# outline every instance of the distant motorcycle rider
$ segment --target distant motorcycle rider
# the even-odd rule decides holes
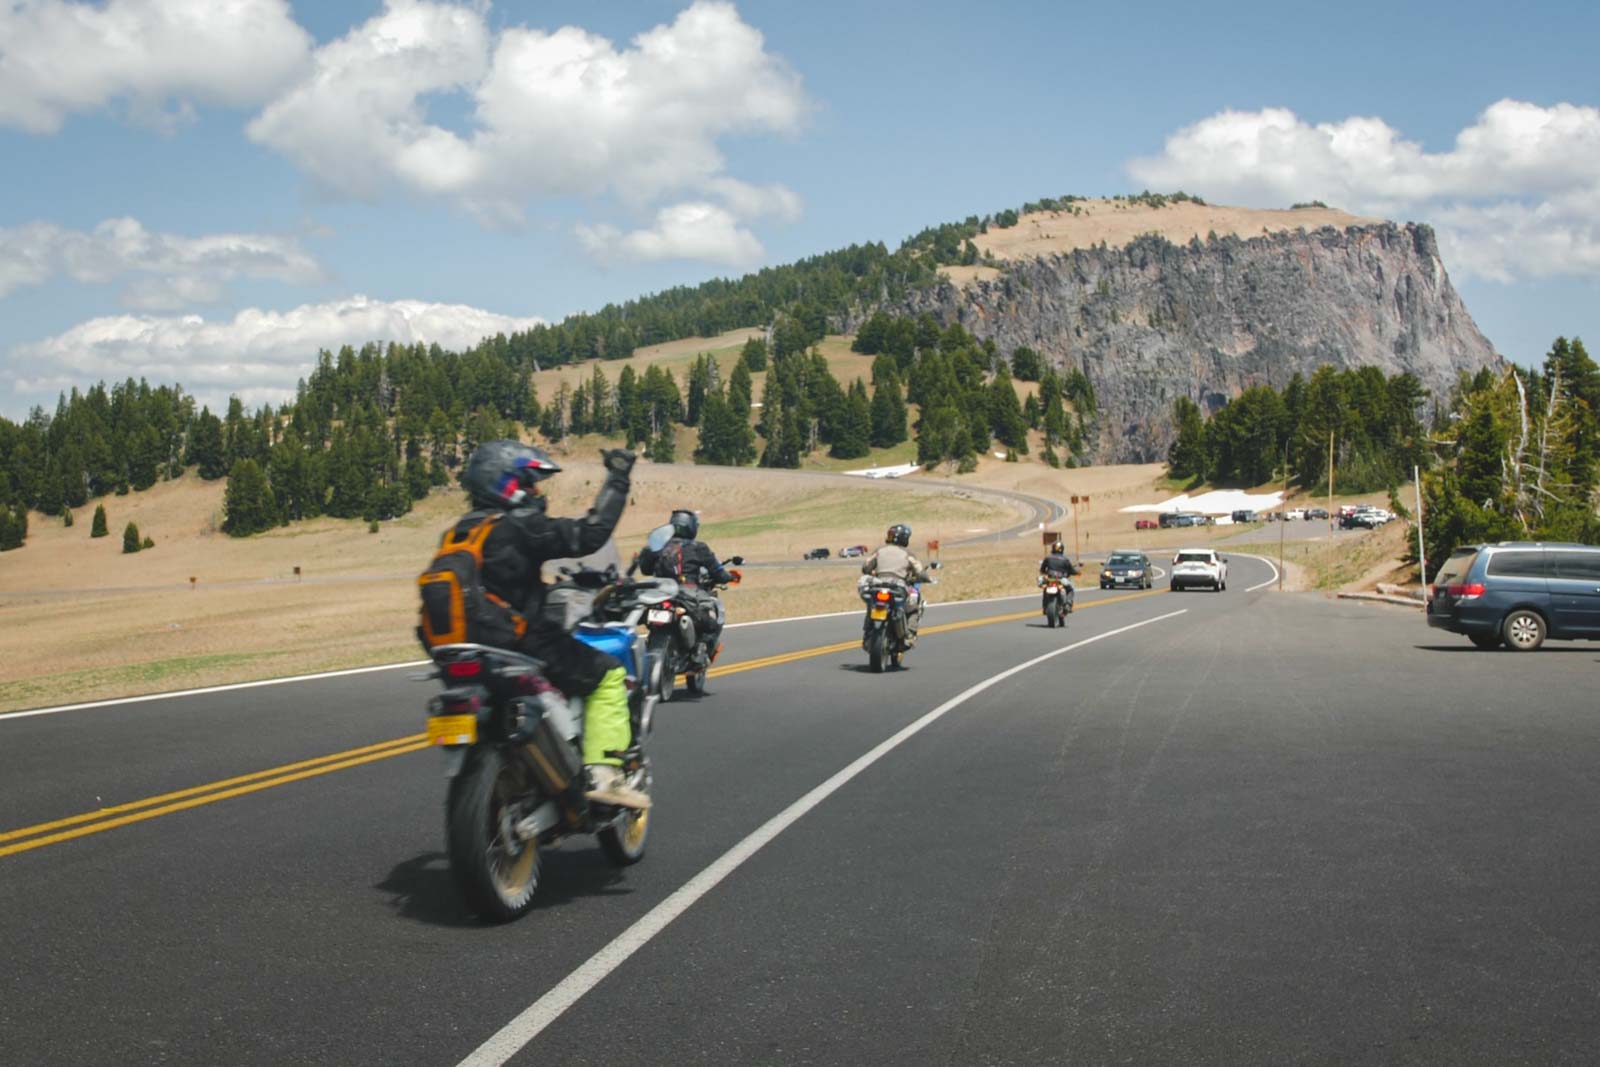
[[[1051,578],[1064,582],[1070,589],[1071,585],[1070,579],[1075,575],[1081,573],[1081,568],[1074,565],[1064,552],[1064,544],[1058,537],[1051,546],[1050,554],[1041,561],[1039,569],[1041,587],[1045,580]],[[1046,607],[1044,595],[1042,597],[1042,611]]]
[[[930,571],[907,549],[913,532],[907,524],[894,524],[888,528],[884,545],[864,560],[861,570],[864,576],[888,577],[899,578],[907,583],[907,646],[914,644],[925,607],[920,591],[919,583],[930,579]]]
[[[695,666],[699,668],[706,666],[717,647],[725,621],[725,611],[720,599],[700,590],[702,586],[736,584],[741,578],[738,572],[725,568],[711,548],[698,539],[699,521],[697,514],[689,509],[676,509],[669,518],[674,534],[663,548],[652,554],[647,548],[640,556],[640,568],[655,577],[672,578],[679,583],[683,601],[693,608],[695,628],[705,640],[697,646]]]
[[[617,659],[573,638],[560,624],[543,618],[545,589],[540,570],[544,561],[584,557],[607,543],[627,501],[635,454],[624,449],[602,450],[606,475],[591,508],[581,519],[548,516],[539,483],[562,470],[544,450],[511,439],[484,442],[469,458],[462,480],[474,509],[458,522],[457,529],[477,524],[495,511],[502,514],[484,541],[481,575],[484,588],[526,619],[526,630],[514,649],[543,661],[548,679],[566,694],[586,696],[582,744],[591,800],[641,809],[650,807],[650,797],[625,783],[618,758],[606,753],[628,749],[632,739],[624,668]]]

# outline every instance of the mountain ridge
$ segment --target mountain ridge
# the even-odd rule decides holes
[[[1178,396],[1187,396],[1211,413],[1249,386],[1265,384],[1281,390],[1297,372],[1307,377],[1319,366],[1377,366],[1387,374],[1414,373],[1435,396],[1445,396],[1460,374],[1503,363],[1452,286],[1430,226],[1386,221],[1271,232],[1246,238],[1231,234],[1175,243],[1157,234],[1138,235],[1124,245],[1083,247],[1009,259],[991,277],[951,278],[908,294],[894,311],[957,323],[1005,353],[1026,345],[1060,370],[1082,369],[1101,398],[1090,457],[1097,462],[1145,462],[1163,459],[1174,435],[1170,410]]]

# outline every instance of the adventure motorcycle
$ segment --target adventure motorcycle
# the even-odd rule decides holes
[[[718,590],[741,579],[734,571],[731,583],[714,582],[702,572],[695,583],[680,584],[669,579],[656,579],[666,596],[657,597],[646,612],[647,642],[651,666],[649,675],[651,689],[665,703],[674,696],[677,676],[683,674],[687,691],[695,695],[704,694],[709,668],[721,650],[720,640],[713,647],[711,635],[702,633],[696,620],[701,612],[713,612],[720,624],[723,618],[723,609],[718,596]],[[669,524],[651,532],[646,548],[658,553],[671,538],[673,529]],[[722,562],[723,567],[743,565],[744,557],[736,555]]]
[[[565,695],[547,680],[541,661],[517,652],[476,644],[439,645],[432,653],[436,669],[420,678],[441,680],[446,688],[428,704],[427,737],[446,756],[446,833],[449,868],[470,909],[487,921],[504,922],[520,917],[530,909],[539,880],[538,849],[578,833],[595,833],[608,859],[622,867],[641,860],[648,838],[651,812],[588,801],[581,751],[585,698]],[[603,572],[585,568],[569,572],[549,592],[548,606],[578,620],[569,629],[577,639],[615,656],[626,668],[632,740],[627,749],[616,753],[629,786],[649,794],[653,778],[646,749],[656,697],[638,682],[649,659],[637,626],[656,590],[656,581],[621,581],[613,565]]]
[[[907,607],[911,590],[908,584],[899,577],[865,575],[858,581],[858,593],[866,605],[867,611],[863,623],[863,648],[868,654],[872,673],[882,673],[886,664],[898,669],[904,656],[911,648]],[[936,562],[929,564],[929,570],[938,570],[941,565]]]
[[[1066,625],[1066,617],[1074,610],[1075,590],[1069,577],[1053,574],[1038,576],[1038,584],[1043,593],[1043,612],[1046,618],[1048,629]]]

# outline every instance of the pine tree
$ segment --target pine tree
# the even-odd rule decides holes
[[[0,551],[9,551],[22,547],[26,539],[28,528],[27,507],[19,504],[13,507],[0,508]]]
[[[97,505],[93,516],[91,528],[91,538],[100,538],[108,535],[108,526],[107,517],[104,505]]]
[[[872,427],[871,406],[863,380],[858,377],[853,383],[841,407],[838,425],[835,429],[830,454],[835,458],[845,459],[858,458],[868,454]]]
[[[871,444],[877,447],[886,448],[899,444],[907,439],[907,412],[898,377],[893,373],[892,366],[885,369],[883,380],[879,381],[872,399],[871,415],[872,419]]]
[[[204,480],[214,480],[223,476],[228,470],[224,443],[223,424],[208,408],[203,408],[190,430],[185,460],[198,466],[198,474]]]
[[[1177,435],[1169,450],[1168,463],[1169,476],[1176,479],[1203,478],[1206,468],[1204,441],[1205,428],[1198,405],[1188,397],[1178,397],[1174,403],[1174,418],[1177,428]]]
[[[759,372],[767,369],[768,363],[768,348],[764,339],[760,337],[751,337],[745,343],[742,349],[739,362],[750,372]]]
[[[249,459],[237,460],[230,472],[224,498],[224,515],[223,530],[231,536],[242,537],[271,528],[278,523],[271,488],[265,475],[256,461]],[[360,514],[358,509],[350,515]]]
[[[141,540],[138,528],[131,520],[124,528],[122,553],[127,554],[137,553],[141,548]]]

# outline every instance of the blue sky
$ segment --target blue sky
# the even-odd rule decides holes
[[[17,417],[66,386],[133,375],[182,384],[212,402],[234,390],[253,402],[282,397],[325,345],[391,335],[466,344],[478,335],[872,239],[893,244],[926,225],[1002,209],[1040,196],[1183,188],[1217,202],[1272,206],[1315,197],[1349,210],[1435,223],[1452,276],[1481,328],[1506,356],[1536,361],[1557,333],[1600,338],[1600,87],[1592,69],[1600,6],[1587,4],[1175,4],[644,2],[353,3],[240,0],[226,18],[210,0],[0,0],[0,414]]]

